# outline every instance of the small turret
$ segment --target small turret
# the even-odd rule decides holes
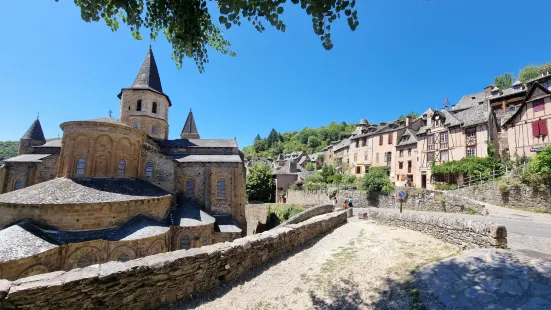
[[[39,119],[37,118],[31,125],[29,128],[21,138],[19,148],[19,155],[29,153],[32,149],[32,147],[36,146],[45,145],[46,141]]]
[[[184,126],[181,133],[180,137],[183,139],[200,139],[200,138],[196,125],[193,114],[191,108],[187,118]]]

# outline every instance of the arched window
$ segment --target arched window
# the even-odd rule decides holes
[[[141,111],[142,109],[142,101],[140,100],[138,100],[136,106],[136,111]]]
[[[139,122],[136,122],[132,124],[132,127],[135,129],[140,129],[140,127],[141,127]]]
[[[88,255],[87,255],[80,258],[77,263],[77,268],[82,268],[87,267],[92,265],[93,261],[92,262],[92,257]]]
[[[188,178],[186,181],[185,194],[187,199],[188,198],[193,198],[195,193],[195,182],[193,178]]]
[[[147,162],[145,165],[145,176],[148,177],[152,177],[153,175],[153,163],[151,162]]]
[[[203,246],[207,246],[209,244],[208,240],[208,236],[207,232],[204,232],[201,237],[202,245]]]
[[[180,249],[185,249],[187,250],[191,248],[191,241],[190,237],[186,234],[184,234],[180,242]]]
[[[155,135],[158,133],[158,130],[156,125],[153,125],[151,131],[152,134]]]
[[[19,189],[23,188],[23,181],[19,178],[18,177],[14,183],[14,190],[19,190]]]
[[[126,160],[122,159],[118,161],[117,170],[117,175],[122,176],[124,176],[126,173]]]
[[[155,102],[153,102],[152,107],[152,113],[155,113],[156,115],[157,111],[157,103]]]
[[[223,178],[221,178],[217,180],[217,199],[226,199],[226,180]]]
[[[126,253],[121,253],[118,258],[118,261],[121,262],[125,262],[130,260],[130,256]]]
[[[81,176],[85,174],[86,161],[84,157],[81,157],[77,159],[76,167],[76,171],[75,174]]]

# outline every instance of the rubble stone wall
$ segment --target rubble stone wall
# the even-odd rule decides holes
[[[368,218],[382,223],[387,225],[396,226],[421,232],[463,248],[493,247],[502,248],[507,248],[507,231],[505,226],[490,222],[482,222],[453,217],[436,216],[413,213],[401,213],[370,209],[368,212]]]
[[[347,222],[346,212],[338,212],[318,216],[297,224],[292,224],[262,233],[238,239],[230,243],[220,243],[196,249],[176,251],[154,255],[126,262],[112,262],[69,271],[61,271],[32,276],[14,281],[0,280],[0,309],[24,308],[45,309],[142,309],[151,308],[215,288],[222,282],[226,282],[239,277],[251,269],[259,266]]]

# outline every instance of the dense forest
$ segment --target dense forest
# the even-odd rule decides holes
[[[340,140],[344,137],[348,136],[357,126],[352,123],[341,122],[340,124],[333,121],[329,125],[316,128],[305,127],[300,131],[295,131],[280,133],[273,128],[266,138],[257,135],[252,145],[243,148],[242,150],[246,158],[255,157],[270,157],[274,158],[281,154],[299,151],[306,151],[310,153],[321,151],[326,146],[332,142]]]
[[[0,141],[0,161],[3,159],[12,157],[17,156],[18,153],[19,141]]]

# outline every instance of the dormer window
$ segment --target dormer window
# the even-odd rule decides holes
[[[136,111],[142,111],[142,101],[140,100],[138,100],[136,106]]]
[[[549,75],[549,71],[547,70],[546,70],[542,72],[542,76],[544,76],[544,77]]]

